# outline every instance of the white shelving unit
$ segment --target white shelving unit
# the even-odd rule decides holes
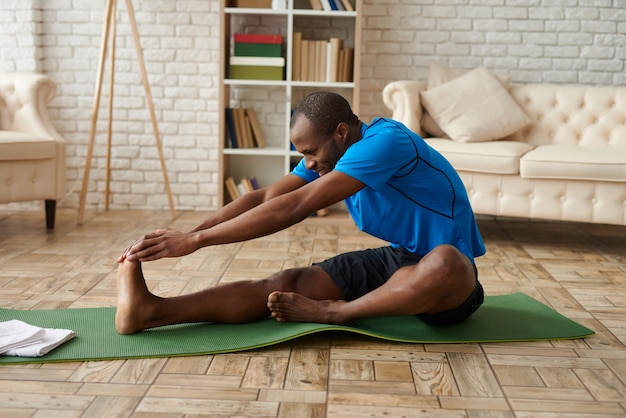
[[[292,150],[289,135],[289,123],[292,110],[306,94],[318,90],[331,90],[343,95],[349,100],[356,115],[359,110],[359,96],[362,0],[351,0],[355,11],[323,11],[310,9],[308,0],[287,0],[287,9],[279,10],[264,8],[247,8],[229,7],[231,0],[220,0],[220,54],[219,95],[220,116],[219,123],[219,206],[231,201],[224,185],[224,179],[232,175],[237,182],[243,177],[255,177],[261,186],[268,185],[290,172],[293,163],[301,158],[300,154]],[[293,32],[302,32],[304,39],[328,39],[332,36],[343,38],[345,46],[352,46],[354,50],[352,82],[321,82],[293,80]],[[284,80],[244,80],[227,78],[234,33],[279,34],[283,36],[283,49],[286,63]],[[226,107],[253,107],[258,114],[267,142],[264,148],[231,148],[227,146]]]

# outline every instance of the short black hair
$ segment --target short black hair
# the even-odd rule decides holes
[[[295,110],[291,118],[290,127],[292,129],[299,117],[303,115],[313,123],[317,134],[324,136],[332,135],[338,124],[343,122],[351,126],[357,126],[359,118],[353,113],[349,103],[345,98],[338,94],[326,91],[319,91],[311,94],[305,97]]]

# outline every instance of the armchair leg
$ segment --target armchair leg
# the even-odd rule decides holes
[[[57,201],[55,200],[45,200],[46,225],[47,229],[54,229],[55,222],[56,208]]]

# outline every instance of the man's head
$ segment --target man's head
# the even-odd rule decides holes
[[[298,119],[303,116],[310,120],[317,129],[316,135],[327,136],[332,134],[339,123],[343,122],[349,125],[356,126],[358,123],[358,117],[354,115],[348,101],[340,95],[335,93],[324,91],[311,93],[301,102],[295,110],[291,119],[290,128],[293,128]]]
[[[347,148],[359,138],[358,128],[359,124],[359,119],[352,111],[350,106],[346,99],[336,93],[328,92],[315,92],[306,97],[294,111],[290,125],[291,139],[297,150],[305,156],[307,168],[317,171],[321,175],[325,174],[332,170],[339,159],[345,152]]]

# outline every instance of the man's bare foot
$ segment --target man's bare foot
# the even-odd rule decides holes
[[[117,331],[121,334],[131,334],[136,333],[148,327],[148,320],[151,316],[152,308],[154,304],[159,298],[149,292],[144,279],[140,263],[136,261],[125,261],[120,262],[117,273],[117,308],[115,318],[115,324]]]
[[[271,312],[272,316],[281,322],[310,322],[330,324],[343,324],[346,322],[340,314],[341,306],[347,302],[340,300],[314,300],[296,293],[275,291],[269,295],[267,305]]]

